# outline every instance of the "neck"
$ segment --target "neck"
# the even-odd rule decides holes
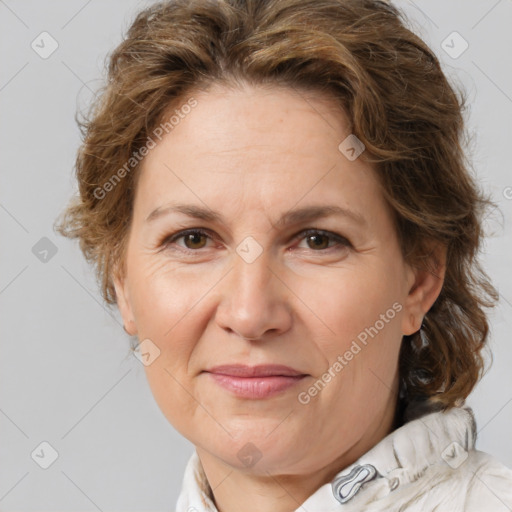
[[[196,447],[204,471],[213,493],[213,500],[219,512],[238,512],[242,510],[246,512],[292,512],[300,508],[301,504],[323,485],[331,481],[335,475],[353,463],[374,446],[394,429],[396,405],[392,403],[385,410],[383,417],[378,418],[373,429],[365,434],[360,440],[340,456],[308,474],[290,474],[280,473],[272,474],[268,471],[265,475],[243,472],[234,468],[200,447]]]

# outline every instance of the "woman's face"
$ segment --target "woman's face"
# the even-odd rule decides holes
[[[174,126],[145,157],[137,187],[127,251],[125,276],[115,280],[118,302],[127,330],[143,341],[147,377],[157,403],[171,424],[196,446],[200,455],[248,472],[296,474],[354,460],[391,431],[397,391],[397,363],[402,335],[418,331],[422,317],[440,292],[440,279],[407,266],[403,261],[391,215],[380,190],[375,170],[351,149],[350,139],[340,146],[350,133],[343,113],[327,98],[303,96],[289,89],[247,88],[235,91],[217,87],[194,95],[195,107],[181,109]]]

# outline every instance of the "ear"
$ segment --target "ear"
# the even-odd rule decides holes
[[[130,335],[133,336],[137,334],[137,328],[134,319],[127,280],[124,273],[116,271],[113,276],[113,281],[115,289],[118,308],[121,314],[126,332]]]
[[[437,242],[431,244],[429,253],[425,256],[425,264],[414,267],[408,266],[408,283],[409,291],[404,306],[404,313],[402,319],[402,333],[405,335],[412,335],[420,329],[424,317],[440,294],[444,281],[446,269],[446,264],[447,250],[446,246]]]

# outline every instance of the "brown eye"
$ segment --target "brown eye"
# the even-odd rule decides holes
[[[317,252],[325,251],[329,249],[345,249],[351,247],[351,243],[345,238],[338,234],[315,229],[309,229],[302,232],[298,237],[302,240],[306,240],[307,248]]]
[[[308,240],[310,248],[315,249],[325,249],[329,247],[329,237],[323,234],[316,234],[314,235],[309,235],[305,238]]]
[[[166,238],[161,245],[167,247],[174,244],[183,249],[193,251],[199,250],[204,248],[210,238],[209,234],[201,230],[195,229],[182,231]],[[177,241],[183,239],[183,244],[177,242]]]
[[[199,232],[192,232],[182,236],[183,240],[184,238],[185,246],[189,249],[199,249],[203,248],[206,242],[205,241],[206,237],[203,233]]]

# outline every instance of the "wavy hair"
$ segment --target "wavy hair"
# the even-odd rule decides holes
[[[230,86],[245,83],[261,86],[278,86],[327,94],[346,111],[351,130],[366,146],[364,157],[376,164],[383,192],[394,213],[397,232],[405,261],[414,266],[437,268],[428,249],[432,241],[443,244],[448,250],[444,286],[417,333],[403,337],[399,362],[401,404],[419,400],[445,409],[464,401],[482,375],[484,366],[482,351],[490,331],[484,307],[492,307],[499,296],[478,261],[484,212],[494,204],[477,188],[464,148],[466,134],[463,118],[466,97],[449,83],[433,51],[408,28],[404,14],[387,2],[375,0],[174,0],[155,4],[138,13],[123,40],[108,58],[108,79],[83,120],[77,119],[83,139],[75,163],[79,190],[55,225],[58,232],[70,238],[78,238],[85,258],[94,265],[105,302],[116,304],[112,275],[123,267],[139,165],[136,161],[128,170],[125,165],[146,142],[172,105],[178,105],[195,90],[207,90],[212,83]]]

